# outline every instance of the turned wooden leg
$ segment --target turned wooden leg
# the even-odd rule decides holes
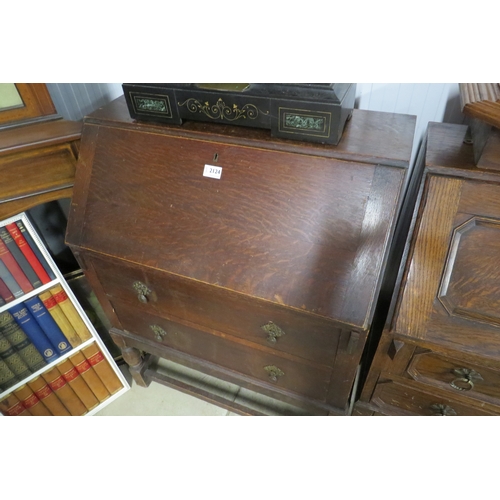
[[[125,339],[118,333],[110,329],[110,335],[113,341],[120,349],[124,360],[127,364],[130,372],[136,384],[142,387],[148,387],[151,381],[144,377],[144,373],[149,364],[151,357],[148,353],[144,357],[140,350],[126,345]]]

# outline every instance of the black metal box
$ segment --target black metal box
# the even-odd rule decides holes
[[[351,115],[355,97],[355,83],[299,84],[182,84],[126,83],[122,86],[131,118],[138,120],[182,125],[183,120],[192,120],[214,122],[243,126],[270,129],[272,136],[296,140],[336,145],[341,137],[346,122]]]

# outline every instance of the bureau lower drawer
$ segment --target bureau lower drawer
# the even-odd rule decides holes
[[[133,311],[127,304],[116,302],[113,306],[125,330],[163,345],[216,364],[225,368],[236,371],[244,375],[273,385],[278,388],[293,392],[324,402],[330,381],[331,371],[298,362],[278,356],[270,352],[258,350],[250,346],[229,340],[223,337],[198,330],[160,317]]]
[[[439,355],[431,352],[415,354],[407,370],[414,380],[445,389],[453,393],[494,404],[500,404],[500,371],[478,364]]]
[[[382,412],[388,415],[409,414],[425,416],[482,416],[493,415],[493,413],[466,404],[453,399],[444,397],[434,394],[428,394],[422,391],[394,382],[386,382],[377,384],[371,401],[372,405],[379,407]]]
[[[310,360],[325,367],[332,367],[335,359],[341,330],[331,321],[232,292],[226,289],[182,278],[163,272],[111,260],[93,257],[90,261],[111,303],[116,301],[125,302],[137,312],[178,319],[207,328],[220,331],[279,351]]]

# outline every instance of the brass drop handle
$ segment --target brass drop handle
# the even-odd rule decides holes
[[[439,416],[456,416],[457,414],[455,410],[449,406],[448,405],[438,404],[434,404],[429,408],[434,411],[434,415]]]
[[[167,333],[164,329],[157,325],[150,325],[150,327],[154,334],[157,341],[161,342],[163,339],[167,334]]]
[[[478,381],[483,380],[482,376],[474,370],[465,368],[461,368],[452,370],[452,373],[458,376],[450,384],[453,389],[460,391],[468,391],[474,389],[474,382]]]
[[[269,321],[269,322],[261,327],[267,334],[267,341],[273,344],[276,343],[278,338],[284,335],[285,335],[285,333],[281,328],[271,321]]]
[[[138,295],[138,300],[142,303],[147,303],[148,301],[148,296],[152,293],[150,289],[143,283],[139,281],[135,281],[133,284],[133,288],[134,288]]]
[[[281,369],[273,365],[269,365],[269,366],[264,367],[265,370],[268,374],[269,379],[273,382],[277,382],[280,376],[281,377],[285,375],[285,374]]]

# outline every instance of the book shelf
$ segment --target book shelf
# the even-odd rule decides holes
[[[86,387],[96,396],[100,389],[98,385],[106,387],[113,386],[113,391],[109,390],[97,397],[98,404],[91,409],[87,403],[83,414],[87,416],[93,415],[127,391],[130,387],[108,350],[70,288],[30,221],[27,215],[23,212],[0,222],[0,228],[5,228],[11,224],[21,222],[32,240],[30,247],[34,245],[41,255],[41,262],[46,265],[50,280],[46,279],[32,289],[12,298],[7,302],[0,300],[0,314],[10,310],[15,311],[22,304],[59,287],[59,296],[67,297],[78,315],[74,320],[82,321],[87,330],[84,340],[80,337],[78,346],[66,335],[68,345],[67,349],[61,342],[61,351],[56,358],[51,361],[44,355],[46,364],[35,371],[31,369],[31,373],[25,377],[3,387],[0,384],[0,402],[7,400],[9,396],[15,400],[14,394],[35,381],[42,380],[51,388],[50,378],[58,375],[58,367],[64,366],[77,367],[80,382],[85,381]],[[68,378],[62,377],[60,381],[62,385],[73,388],[74,379],[70,382]],[[50,314],[49,320],[57,320],[48,308],[45,312]],[[75,359],[83,360],[80,367],[75,365]],[[77,414],[70,411],[64,403],[69,414]],[[99,376],[93,386],[95,375]],[[89,378],[89,369],[94,378]],[[54,394],[58,396],[58,391],[53,389]],[[72,393],[74,397],[77,393],[75,389]],[[87,367],[84,374],[82,366]],[[0,339],[3,334],[0,328]],[[106,374],[102,371],[106,367]],[[83,399],[77,396],[77,400]],[[62,327],[59,332],[63,331]]]

